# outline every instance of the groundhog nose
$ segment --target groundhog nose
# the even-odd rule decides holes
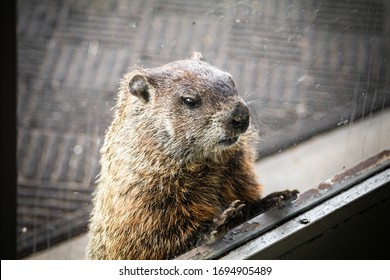
[[[229,120],[231,128],[237,133],[243,133],[248,129],[250,116],[248,107],[244,104],[240,102],[238,102],[233,109]]]

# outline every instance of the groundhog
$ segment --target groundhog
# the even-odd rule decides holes
[[[296,197],[297,191],[281,191],[262,199],[262,185],[258,183],[253,168],[255,157],[254,142],[257,135],[250,118],[250,110],[238,93],[231,75],[207,63],[200,53],[195,53],[192,58],[173,62],[153,69],[136,68],[125,76],[121,82],[113,121],[106,133],[101,153],[101,170],[93,200],[93,206],[89,227],[88,259],[171,259],[183,253],[204,240],[209,241],[228,229],[234,220],[249,217],[283,201]]]

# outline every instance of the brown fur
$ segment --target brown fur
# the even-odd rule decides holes
[[[238,132],[232,128],[232,118],[239,123],[246,110],[246,106],[238,95],[230,74],[219,70],[205,62],[200,54],[195,54],[193,58],[170,63],[159,68],[147,69],[138,68],[126,75],[122,81],[113,122],[106,134],[104,145],[101,151],[101,172],[93,201],[94,207],[91,215],[87,255],[88,259],[170,259],[188,250],[200,240],[201,236],[209,232],[211,224],[234,200],[240,200],[248,207],[260,202],[262,187],[256,180],[253,168],[254,157],[253,144],[256,134],[251,126]],[[184,102],[187,96],[198,103],[193,108]],[[239,137],[236,143],[224,144],[220,142],[225,139]],[[240,108],[233,113],[235,107]]]

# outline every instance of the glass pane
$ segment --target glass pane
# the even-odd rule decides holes
[[[251,119],[258,132],[256,171],[267,192],[289,188],[307,189],[366,158],[389,147],[390,131],[390,94],[389,55],[390,21],[388,1],[275,0],[213,1],[140,0],[78,1],[19,0],[17,4],[18,100],[17,112],[18,116],[18,200],[17,243],[18,257],[25,257],[86,232],[91,206],[91,197],[100,168],[99,153],[105,132],[112,120],[119,81],[131,66],[156,67],[172,61],[190,57],[193,51],[200,51],[209,63],[232,74],[237,88],[251,109]]]

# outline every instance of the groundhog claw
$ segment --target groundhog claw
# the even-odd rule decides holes
[[[270,194],[262,199],[261,204],[263,212],[264,211],[274,207],[282,208],[288,203],[293,201],[298,198],[299,191],[297,190],[283,190],[285,191],[275,192]]]
[[[209,239],[214,239],[217,235],[221,235],[227,232],[232,225],[237,224],[237,221],[241,219],[243,215],[241,210],[242,210],[245,205],[240,200],[236,200],[231,203],[229,207],[223,211],[221,215],[213,220],[213,222],[211,226],[211,231],[209,235]]]

